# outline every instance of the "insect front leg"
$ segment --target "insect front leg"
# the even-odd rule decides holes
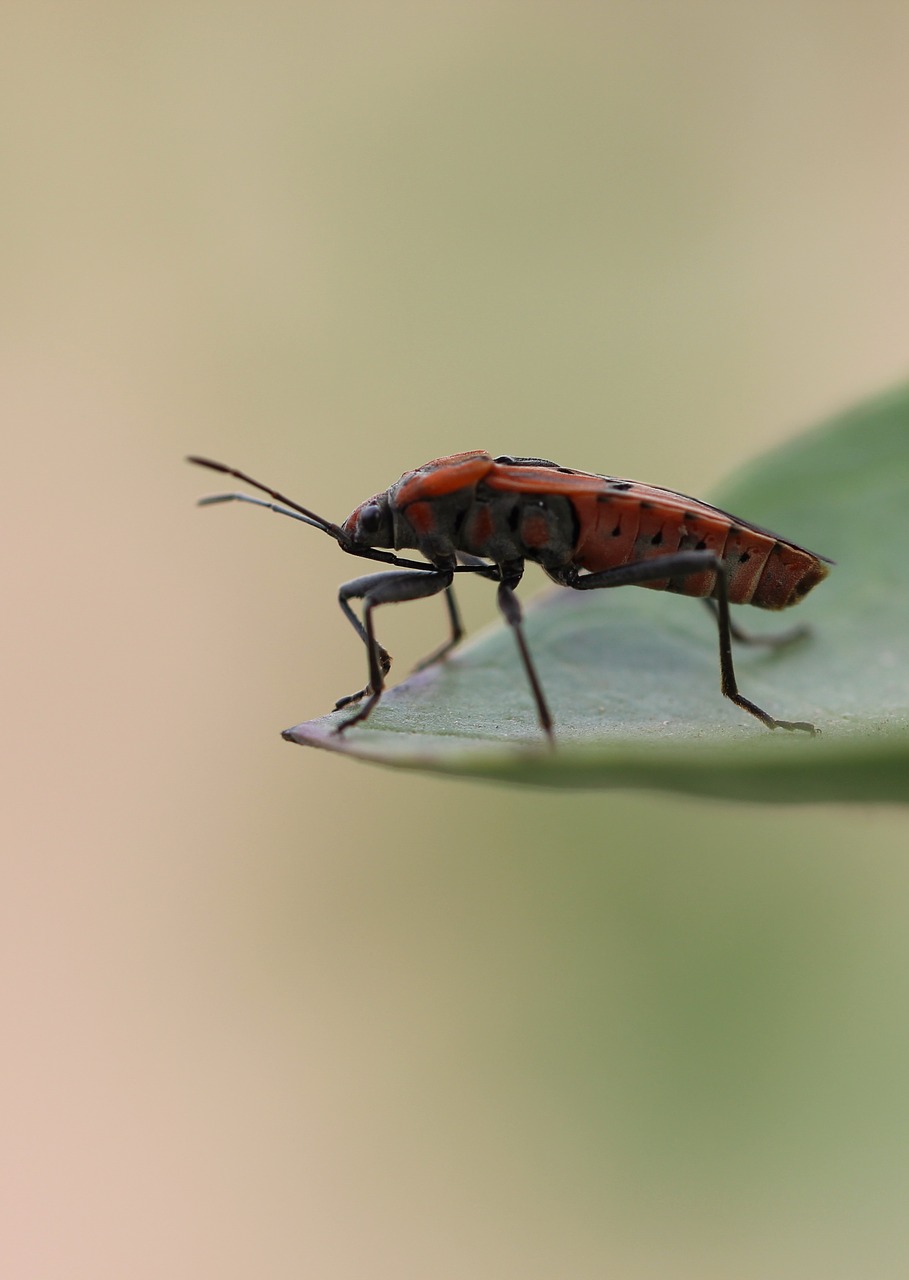
[[[367,686],[357,693],[341,699],[336,704],[336,710],[368,696],[364,705],[356,714],[338,726],[336,732],[342,732],[354,724],[364,721],[378,702],[384,688],[384,678],[391,666],[391,657],[375,638],[372,614],[377,605],[424,598],[436,594],[450,587],[453,575],[444,569],[424,572],[392,572],[369,575],[343,585],[339,591],[339,604],[367,648],[369,677]],[[363,599],[363,618],[362,623],[348,603],[352,599]]]
[[[440,660],[452,650],[464,636],[465,632],[453,588],[449,585],[445,593],[445,599],[450,625],[450,636],[446,641],[417,663],[413,669],[416,673],[421,671]]]
[[[448,640],[416,664],[413,670],[418,672],[440,660],[457,645],[466,633],[454,593],[453,587],[449,587],[446,592],[446,604],[449,616],[450,636]],[[458,566],[454,572],[472,572],[495,580],[499,579],[499,568],[478,557],[462,552],[457,553]]]
[[[781,728],[817,734],[815,726],[807,722],[792,722],[774,718],[739,692],[732,659],[732,627],[730,619],[726,570],[723,562],[715,553],[707,551],[686,551],[653,558],[582,576],[575,573],[565,573],[561,579],[565,585],[580,590],[589,590],[627,585],[639,585],[666,578],[682,578],[710,571],[716,573],[716,612],[718,627],[722,693],[736,705],[749,712],[771,729]]]

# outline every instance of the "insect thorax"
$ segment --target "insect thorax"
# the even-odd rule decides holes
[[[416,547],[433,560],[448,558],[460,551],[501,564],[523,559],[533,560],[548,568],[561,566],[570,562],[577,540],[577,519],[571,502],[563,496],[496,492],[481,483],[475,487],[409,504],[406,509],[395,513],[395,528],[399,546]]]

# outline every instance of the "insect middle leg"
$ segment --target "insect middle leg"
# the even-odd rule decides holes
[[[369,679],[365,688],[338,701],[335,710],[367,697],[367,700],[356,714],[338,726],[336,732],[342,732],[367,718],[379,700],[384,688],[384,678],[391,666],[391,657],[375,638],[372,614],[378,605],[425,598],[450,588],[453,576],[451,572],[443,570],[421,572],[392,572],[369,575],[344,584],[339,591],[339,604],[367,648]],[[363,599],[363,619],[361,622],[348,602],[352,599]]]
[[[520,603],[514,589],[520,580],[523,570],[523,565],[510,574],[505,568],[497,593],[497,602],[507,624],[512,628],[535,702],[540,725],[546,735],[550,746],[554,745],[553,721],[524,633],[522,612]]]
[[[730,619],[727,580],[724,563],[715,553],[707,551],[686,551],[661,556],[586,575],[566,573],[561,578],[565,585],[578,590],[589,590],[627,585],[639,585],[666,578],[683,578],[710,571],[715,572],[716,612],[718,627],[722,693],[736,705],[749,712],[771,729],[781,728],[817,734],[815,726],[807,722],[793,722],[774,718],[739,692],[733,664],[731,646],[733,631]]]

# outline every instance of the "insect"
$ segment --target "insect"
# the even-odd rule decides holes
[[[248,502],[305,522],[328,534],[346,553],[394,566],[393,570],[358,578],[339,587],[339,606],[365,644],[368,660],[368,682],[362,690],[338,700],[336,709],[359,703],[357,711],[338,726],[338,733],[366,720],[381,698],[392,659],[376,638],[373,615],[378,606],[445,594],[450,627],[450,638],[419,666],[441,659],[462,638],[463,627],[452,587],[456,574],[474,573],[497,583],[497,604],[514,635],[544,734],[554,742],[552,717],[524,632],[521,607],[515,592],[528,560],[537,563],[556,584],[581,591],[636,585],[702,598],[713,608],[718,623],[721,693],[769,727],[816,733],[812,723],[777,719],[739,693],[732,660],[732,639],[777,647],[807,634],[802,627],[774,636],[749,636],[731,623],[729,604],[749,604],[774,611],[796,604],[827,575],[829,560],[720,509],[668,489],[562,467],[550,461],[473,451],[432,460],[358,506],[341,525],[332,523],[240,471],[204,458],[190,456],[189,461],[236,478],[270,496],[272,503],[238,492],[200,498],[201,505],[233,501]],[[399,549],[415,549],[426,559],[417,561],[399,557]],[[362,600],[362,621],[350,603]]]

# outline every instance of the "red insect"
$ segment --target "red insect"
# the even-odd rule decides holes
[[[515,637],[544,733],[553,740],[552,718],[523,632],[521,608],[515,593],[527,560],[537,562],[554,582],[579,591],[636,585],[703,598],[716,610],[722,693],[769,727],[817,732],[811,723],[776,719],[739,693],[732,662],[731,639],[776,646],[805,635],[804,627],[776,636],[748,637],[730,622],[729,603],[777,610],[796,604],[827,575],[829,560],[712,506],[666,489],[569,469],[543,459],[500,456],[476,450],[431,461],[357,507],[340,527],[239,471],[197,456],[189,461],[235,477],[272,496],[273,504],[238,492],[201,498],[202,505],[234,500],[256,504],[315,526],[333,538],[346,553],[395,565],[396,571],[372,574],[341,586],[339,605],[367,647],[369,679],[365,688],[336,702],[336,709],[361,701],[363,705],[337,728],[339,733],[366,719],[379,701],[392,659],[375,637],[373,614],[377,606],[445,593],[451,629],[450,639],[420,666],[439,659],[460,640],[463,630],[453,591],[454,574],[475,573],[497,582],[498,604]],[[426,561],[411,561],[382,548],[415,548]],[[349,602],[363,600],[362,622]]]

